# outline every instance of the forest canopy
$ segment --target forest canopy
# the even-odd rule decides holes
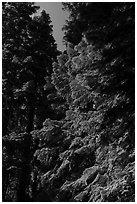
[[[63,3],[63,9],[69,11],[69,17],[64,26],[64,41],[66,45],[66,49],[63,53],[57,49],[57,45],[53,35],[53,29],[51,23],[50,15],[44,10],[38,15],[38,7],[35,3],[27,2],[2,2],[2,9],[2,149],[2,198],[4,202],[127,202],[135,202],[135,196],[135,3],[117,2],[79,2]]]

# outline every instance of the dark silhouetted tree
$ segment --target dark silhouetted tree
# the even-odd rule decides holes
[[[4,143],[3,141],[4,148],[11,148],[10,146],[18,140],[18,134],[25,132],[23,135],[20,135],[20,139],[23,146],[20,150],[21,158],[21,165],[18,170],[17,191],[17,201],[28,201],[30,196],[29,193],[29,183],[31,171],[31,161],[33,149],[32,145],[32,141],[30,133],[34,128],[35,122],[35,118],[38,117],[37,113],[46,99],[47,95],[44,86],[46,83],[46,77],[50,77],[52,70],[52,66],[53,60],[56,60],[57,48],[52,33],[52,28],[50,24],[51,23],[49,15],[43,10],[39,16],[33,16],[38,8],[32,3],[3,3],[3,77],[3,135],[11,133],[12,137],[6,136]],[[14,153],[17,154],[18,150],[15,149]],[[43,119],[40,118],[36,120],[41,120],[43,123]],[[5,146],[10,143],[9,147]],[[16,145],[16,148],[21,148],[18,146]]]

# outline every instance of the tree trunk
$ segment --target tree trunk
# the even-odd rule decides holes
[[[26,135],[25,133],[23,144],[24,142],[24,148],[22,154],[22,166],[19,178],[19,183],[17,193],[17,201],[20,202],[30,201],[30,198],[28,193],[29,191],[30,180],[31,174],[31,164],[32,156],[33,156],[31,151],[32,139],[30,132],[33,130],[33,125],[35,110],[35,95],[32,95],[34,96],[30,98],[29,103],[28,121],[28,123],[26,129]]]
[[[2,169],[2,202],[6,202],[6,192],[8,187],[9,179],[9,175],[6,171],[6,169]]]
[[[3,107],[2,112],[2,135],[5,136],[8,132],[7,133],[9,122],[10,110],[8,109],[4,109]]]

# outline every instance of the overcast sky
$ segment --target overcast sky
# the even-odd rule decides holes
[[[65,23],[65,21],[67,18],[68,14],[67,12],[62,10],[62,6],[61,2],[38,2],[36,3],[39,7],[40,5],[40,10],[44,9],[45,10],[46,10],[49,15],[50,15],[52,23],[51,23],[53,26],[53,35],[55,39],[58,46],[58,49],[62,51],[66,48],[65,47],[62,42],[63,37],[63,33],[62,28]]]

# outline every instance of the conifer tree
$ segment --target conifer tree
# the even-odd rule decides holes
[[[68,3],[68,7],[71,12],[71,18],[66,27],[66,40],[74,44],[68,44],[67,51],[58,57],[58,63],[54,63],[54,68],[52,76],[53,83],[58,93],[65,98],[68,106],[65,119],[59,123],[52,121],[46,120],[41,131],[33,131],[33,137],[40,137],[44,145],[41,150],[36,152],[35,156],[41,165],[41,184],[43,188],[43,194],[46,193],[56,201],[86,201],[91,202],[134,201],[134,193],[135,188],[134,183],[134,158],[135,154],[134,147],[134,60],[134,4],[126,3]],[[76,26],[79,21],[88,23],[87,27],[83,29]],[[76,38],[78,32],[75,33],[75,28],[84,33],[84,38],[81,42],[82,35],[81,34]],[[46,143],[46,141],[51,141],[54,136],[56,144],[50,142]],[[52,147],[59,150],[54,154]],[[49,162],[54,160],[52,168]],[[61,126],[60,134],[58,136],[58,130]],[[57,162],[53,159],[56,154]],[[77,46],[72,45],[77,43],[81,41]],[[45,167],[45,173],[43,170],[43,164]],[[128,50],[132,51],[128,54]],[[126,29],[129,29],[127,34]]]
[[[31,163],[33,149],[32,144],[32,139],[30,133],[33,130],[35,122],[34,120],[36,113],[43,101],[46,97],[46,93],[44,93],[44,86],[46,83],[46,77],[50,76],[52,72],[52,62],[56,59],[57,51],[55,42],[52,33],[52,28],[50,24],[51,23],[49,15],[44,11],[42,11],[40,16],[33,17],[38,8],[32,3],[3,3],[3,117],[5,118],[3,128],[3,135],[10,134],[3,138],[3,144],[5,149],[10,150],[12,145],[15,144],[15,150],[13,154],[16,159],[17,153],[20,152],[21,159],[20,168],[17,169],[16,187],[17,194],[14,199],[18,201],[27,201],[30,199],[29,190],[29,186],[31,170],[30,161]],[[21,150],[19,145],[18,142],[23,146]],[[18,164],[14,164],[17,168]]]
[[[111,124],[117,120],[117,118],[122,118],[124,124],[128,122],[124,129],[129,129],[130,134],[129,139],[132,146],[134,143],[134,114],[135,106],[134,108],[135,94],[135,78],[134,74],[135,64],[135,34],[134,30],[135,26],[135,8],[134,3],[93,3],[64,3],[64,8],[70,11],[70,19],[67,23],[65,28],[66,30],[66,34],[65,38],[70,42],[77,44],[77,42],[70,39],[72,32],[74,36],[78,36],[74,29],[78,22],[80,22],[86,26],[79,28],[80,33],[83,33],[87,41],[95,46],[101,51],[102,55],[102,59],[101,64],[102,68],[100,68],[101,82],[98,86],[102,95],[106,95],[106,104],[109,98],[111,104],[106,112],[106,115],[102,127],[107,127]]]

